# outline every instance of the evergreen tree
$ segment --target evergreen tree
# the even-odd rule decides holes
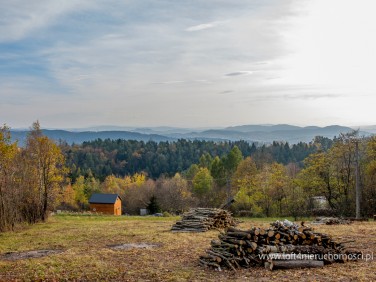
[[[161,209],[158,202],[156,197],[153,195],[150,199],[149,204],[148,202],[147,208],[149,212],[149,214],[161,213]]]

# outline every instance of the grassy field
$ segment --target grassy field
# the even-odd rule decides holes
[[[63,249],[64,252],[40,258],[31,258],[14,261],[0,260],[0,281],[67,281],[75,280],[84,281],[254,281],[269,281],[273,280],[290,281],[376,281],[376,222],[356,223],[349,225],[325,226],[317,226],[315,230],[331,234],[336,238],[340,237],[342,241],[355,240],[354,247],[370,254],[374,252],[375,260],[368,261],[348,262],[344,264],[335,264],[316,269],[279,270],[271,272],[261,268],[243,269],[236,272],[226,271],[219,272],[198,266],[198,258],[210,245],[210,241],[218,237],[218,231],[212,231],[204,233],[174,233],[170,232],[171,225],[179,218],[93,216],[75,215],[54,215],[47,222],[24,228],[14,232],[0,233],[0,256],[10,252],[51,249]],[[160,246],[148,249],[113,250],[107,246],[126,243],[150,243]],[[243,219],[238,227],[246,229],[252,226],[268,227],[272,219]]]

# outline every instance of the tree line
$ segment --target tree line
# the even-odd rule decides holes
[[[354,139],[359,143],[359,169],[362,192],[362,215],[369,215],[376,213],[375,164],[376,152],[375,137],[367,138],[359,138],[356,131],[346,134],[342,134],[332,140],[318,136],[310,144],[300,143],[292,146],[282,142],[274,142],[269,145],[258,146],[244,142],[217,142],[179,140],[178,142],[166,143],[143,142],[120,140],[100,140],[70,147],[65,146],[65,152],[82,157],[82,162],[92,154],[103,159],[99,163],[107,162],[115,167],[118,154],[131,156],[130,161],[137,155],[139,167],[130,165],[125,161],[119,174],[109,174],[102,180],[94,174],[98,171],[87,166],[83,167],[74,162],[73,170],[81,173],[72,185],[72,191],[78,191],[86,201],[80,201],[80,205],[87,206],[87,198],[93,190],[111,193],[118,193],[125,200],[124,212],[132,214],[138,213],[140,208],[146,208],[152,199],[157,202],[162,210],[174,213],[179,213],[193,206],[219,207],[230,200],[236,200],[230,207],[235,214],[253,216],[290,216],[329,215],[354,216],[355,207],[355,160],[356,156]],[[154,164],[158,168],[158,155],[161,151],[167,166],[152,178],[147,168]],[[186,161],[185,165],[177,169],[169,163],[174,163],[173,159]],[[149,164],[144,160],[154,154],[154,163]],[[123,148],[133,148],[126,153],[116,145],[120,143]],[[145,147],[154,148],[153,152],[145,151]],[[131,168],[132,174],[125,173]]]
[[[9,130],[5,125],[0,130],[0,231],[11,229],[17,224],[22,222],[33,223],[46,220],[49,211],[56,209],[84,210],[88,208],[88,200],[93,193],[118,193],[123,199],[123,212],[138,215],[140,208],[144,208],[178,214],[194,206],[209,207],[219,207],[228,202],[233,202],[230,208],[237,216],[302,216],[322,214],[353,216],[355,212],[355,197],[356,173],[358,169],[362,196],[362,215],[366,216],[376,214],[376,137],[360,138],[356,131],[332,139],[317,137],[309,144],[301,143],[292,145],[282,142],[259,146],[242,141],[236,142],[220,142],[179,140],[175,142],[147,142],[127,140],[97,140],[80,145],[56,144],[42,134],[39,123],[35,122],[32,127],[25,146],[21,148],[11,141]]]

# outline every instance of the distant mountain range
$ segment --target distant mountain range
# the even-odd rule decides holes
[[[278,125],[245,125],[214,129],[196,129],[169,127],[161,127],[143,128],[127,127],[105,126],[82,129],[57,130],[49,129],[43,129],[43,133],[50,138],[59,141],[65,141],[70,144],[74,143],[79,144],[85,141],[91,141],[99,138],[104,139],[122,139],[144,141],[152,140],[157,142],[166,141],[172,141],[180,139],[199,140],[226,141],[231,141],[244,140],[249,142],[266,143],[271,143],[274,141],[284,141],[293,144],[301,142],[309,142],[313,140],[315,136],[323,136],[331,139],[340,134],[350,132],[353,128],[335,125],[324,127],[310,126],[302,127],[284,124]],[[13,140],[17,140],[22,147],[27,137],[28,130],[11,130]],[[369,126],[367,127],[360,127],[361,130],[360,135],[368,136],[376,133],[376,126]]]

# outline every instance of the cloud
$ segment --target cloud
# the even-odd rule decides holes
[[[0,42],[15,41],[24,39],[26,37],[31,37],[36,31],[48,28],[53,24],[57,23],[58,19],[67,13],[92,6],[92,4],[86,0],[82,1],[75,1],[71,0],[59,2],[44,0],[35,2],[25,1],[9,1],[6,5],[2,5],[0,12]]]
[[[305,100],[318,99],[335,99],[339,98],[346,97],[346,96],[339,94],[325,94],[314,93],[310,94],[306,94],[286,95],[283,97],[286,99],[301,99]]]
[[[238,72],[234,72],[225,74],[225,76],[237,76],[246,75],[250,75],[254,73],[253,71],[236,71]]]
[[[155,82],[151,84],[167,85],[182,84],[208,84],[212,82],[204,79],[197,79],[195,80],[191,80],[187,81],[183,80],[175,80],[169,81]]]
[[[286,87],[283,89],[277,89],[271,90],[270,88],[267,92],[271,92],[275,94],[270,94],[266,93],[263,95],[254,96],[251,100],[260,101],[273,101],[284,100],[286,101],[301,100],[305,101],[310,100],[333,99],[344,98],[349,97],[342,94],[336,94],[314,93],[305,93],[311,89],[298,88],[294,87]],[[284,92],[295,92],[295,94],[287,94]],[[282,93],[277,94],[281,91]]]
[[[185,29],[185,31],[191,32],[204,30],[206,29],[210,29],[216,27],[222,23],[224,22],[218,21],[214,21],[214,22],[199,24],[200,25],[191,26]]]
[[[79,75],[75,78],[73,78],[73,81],[80,81],[84,80],[89,79],[89,75]]]
[[[324,94],[314,93],[310,94],[299,93],[295,94],[291,94],[277,95],[272,95],[260,97],[259,98],[263,100],[287,100],[285,101],[292,100],[302,100],[304,101],[311,100],[332,99],[345,98],[346,96],[338,94]]]
[[[182,80],[177,80],[175,81],[167,81],[152,83],[153,84],[160,84],[164,85],[175,84],[179,84],[187,82]]]
[[[218,93],[220,94],[229,94],[235,92],[232,90],[226,90],[224,91]]]

